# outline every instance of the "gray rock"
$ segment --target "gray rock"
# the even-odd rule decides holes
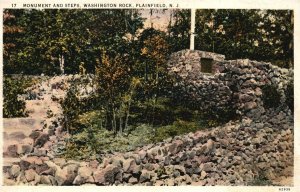
[[[214,149],[214,141],[211,139],[210,138],[207,142],[206,147],[207,145],[207,148],[205,152],[208,153],[212,152]]]
[[[55,174],[55,178],[59,186],[62,185],[70,185],[72,184],[74,180],[77,175],[78,171],[78,165],[76,164],[68,164],[70,165],[66,165],[63,169],[58,169]]]
[[[175,165],[174,168],[174,170],[178,170],[181,174],[182,175],[184,175],[186,172],[184,166],[179,165]]]
[[[116,166],[112,165],[108,165],[105,169],[99,170],[95,172],[94,171],[94,176],[95,182],[101,185],[109,184],[113,184],[115,180],[115,176],[119,171],[120,173],[120,168]]]
[[[137,184],[138,183],[138,179],[134,177],[130,177],[130,180],[129,178],[128,183],[133,184]]]
[[[62,168],[66,163],[66,160],[62,158],[54,158],[53,161],[54,163]]]
[[[200,165],[200,169],[203,171],[208,172],[210,172],[214,170],[214,164],[211,162],[207,162],[209,163],[203,163]]]
[[[164,156],[164,164],[165,166],[170,165],[171,159],[171,157],[170,156],[166,156],[165,158]]]
[[[12,166],[9,171],[10,171],[10,175],[14,178],[18,177],[20,173],[21,170],[19,165],[12,165]]]
[[[89,165],[92,169],[96,169],[98,167],[99,163],[97,160],[94,160],[89,162]]]
[[[151,177],[150,172],[146,170],[142,170],[142,172],[140,176],[139,182],[142,183],[148,181],[150,181]]]
[[[40,182],[41,184],[50,185],[56,185],[55,178],[53,176],[49,175],[41,175]]]
[[[136,163],[134,159],[126,159],[128,160],[124,160],[123,164],[123,168],[124,172],[132,172],[135,167],[136,167]]]
[[[88,179],[92,174],[93,173],[91,168],[89,167],[79,167],[78,171],[78,175],[81,177],[85,179]]]
[[[257,103],[255,102],[247,102],[246,104],[245,102],[244,109],[248,111],[249,110],[253,109],[257,107]]]
[[[183,146],[183,142],[180,140],[177,140],[173,141],[173,143],[167,145],[167,151],[171,154],[173,155],[177,153],[181,150]]]
[[[9,145],[7,148],[6,152],[5,152],[7,156],[12,157],[18,157],[18,152],[17,154],[18,148],[19,145],[13,144],[14,145]]]
[[[46,133],[41,133],[36,139],[34,143],[34,147],[39,146],[41,147],[42,146],[49,140],[49,135]]]
[[[155,182],[155,186],[163,186],[164,185],[164,181],[160,180],[156,180]]]
[[[29,182],[34,181],[37,174],[33,169],[28,169],[30,170],[26,170],[25,173],[25,177],[28,183]]]
[[[38,138],[41,134],[43,132],[39,131],[35,130],[34,132],[33,130],[29,136],[31,138],[34,140]]]
[[[31,152],[33,148],[33,146],[28,144],[22,144],[20,145],[19,146],[17,152],[19,154],[26,154]]]
[[[174,186],[175,184],[174,179],[170,178],[172,179],[168,179],[166,182],[166,185],[169,186]]]
[[[181,174],[179,170],[174,170],[173,174],[174,178],[176,178],[180,176]]]
[[[202,180],[206,178],[207,174],[204,170],[200,172],[202,173],[201,174],[200,179]]]

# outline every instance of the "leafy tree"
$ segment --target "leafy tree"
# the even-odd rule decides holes
[[[235,9],[237,10],[223,9],[214,10],[210,9],[199,9],[196,13],[196,29],[195,48],[199,50],[215,52],[225,55],[227,59],[233,59],[246,58],[271,62],[280,66],[288,68],[293,66],[293,10],[251,10]],[[174,23],[170,22],[168,29],[169,36],[168,41],[171,46],[172,52],[189,48],[190,26],[190,10],[175,10],[172,16]]]
[[[171,52],[174,52],[189,48],[190,38],[190,24],[191,20],[190,15],[190,10],[188,9],[184,9],[180,10],[174,10],[172,13],[172,18],[169,20],[174,22],[170,22],[168,28],[168,35],[169,33],[168,40],[171,48]]]
[[[5,9],[3,13],[3,49],[4,73],[16,73],[20,71],[18,70],[21,66],[17,66],[15,63],[17,60],[17,55],[19,50],[22,49],[21,43],[22,43],[19,39],[21,36],[24,30],[20,25],[19,26],[17,21],[22,12],[17,11],[13,10],[9,10]]]
[[[57,9],[37,10],[34,9],[30,10],[5,10],[5,27],[4,44],[6,45],[4,62],[5,64],[5,72],[14,73],[38,74],[43,73],[49,74],[70,73],[78,73],[80,64],[90,73],[95,71],[95,64],[101,55],[100,49],[104,48],[109,52],[116,52],[130,53],[134,52],[129,44],[133,42],[136,32],[143,24],[142,19],[137,11],[131,10],[81,10]],[[132,35],[131,39],[126,39],[127,34]]]
[[[293,12],[289,10],[227,10],[197,10],[196,25],[197,34],[195,47],[200,50],[216,52],[226,55],[227,59],[248,58],[256,60],[270,61],[283,67],[291,67],[293,58]]]

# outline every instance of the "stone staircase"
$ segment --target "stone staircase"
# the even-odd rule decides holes
[[[34,138],[33,131],[39,131],[43,133],[47,133],[48,129],[44,128],[49,125],[49,120],[53,115],[61,113],[61,109],[60,105],[56,102],[52,100],[53,96],[59,98],[64,96],[65,91],[52,85],[62,80],[58,78],[53,78],[48,81],[42,82],[41,84],[35,85],[29,91],[34,92],[38,92],[39,96],[33,99],[31,98],[25,98],[26,105],[26,109],[28,112],[28,117],[18,118],[4,118],[3,121],[3,168],[12,166],[14,164],[20,162],[21,158],[33,152],[36,138]]]

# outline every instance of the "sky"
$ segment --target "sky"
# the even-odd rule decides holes
[[[167,9],[168,10],[157,9],[153,9],[153,13],[151,17],[150,14],[150,9],[143,9],[145,10],[141,10],[142,16],[142,17],[146,18],[146,21],[144,23],[144,28],[148,28],[151,27],[151,20],[153,24],[153,28],[164,31],[166,31],[168,25],[170,20],[170,15],[172,11],[173,10]]]

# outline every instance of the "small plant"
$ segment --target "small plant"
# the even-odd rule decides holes
[[[274,184],[267,178],[263,172],[259,172],[257,176],[255,177],[253,181],[249,182],[248,185],[253,186],[269,186]]]
[[[262,99],[265,107],[268,108],[277,108],[280,104],[280,98],[281,96],[276,87],[277,86],[271,85],[264,85],[262,88]]]

